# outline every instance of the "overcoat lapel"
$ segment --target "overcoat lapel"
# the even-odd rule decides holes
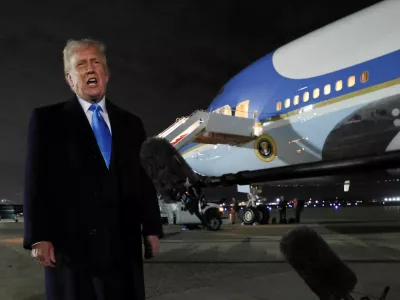
[[[109,117],[112,130],[112,157],[110,166],[110,170],[112,169],[116,170],[121,163],[124,163],[119,159],[124,156],[120,153],[124,151],[124,137],[126,138],[125,131],[126,133],[126,124],[124,124],[124,120],[123,116],[119,111],[117,107],[106,98],[106,106]]]

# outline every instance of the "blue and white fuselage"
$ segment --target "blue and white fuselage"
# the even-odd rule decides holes
[[[400,51],[400,19],[398,15],[400,8],[400,0],[382,2],[322,28],[288,44],[258,60],[231,79],[208,107],[208,111],[214,111],[220,108],[229,106],[233,115],[243,109],[249,119],[254,117],[255,131],[259,137],[255,140],[244,144],[233,146],[220,144],[214,145],[191,143],[180,150],[183,156],[190,166],[198,173],[209,176],[216,176],[248,170],[256,170],[324,160],[333,158],[338,159],[367,154],[377,154],[387,151],[400,149]]]

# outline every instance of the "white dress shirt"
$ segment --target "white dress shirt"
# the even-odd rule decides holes
[[[77,97],[86,115],[91,126],[92,126],[92,116],[93,112],[88,108],[91,106],[91,103],[87,101],[82,99],[78,96]],[[105,97],[103,97],[103,99],[98,103],[102,109],[102,111],[100,112],[110,131],[112,134],[110,122],[106,107],[105,102]]]

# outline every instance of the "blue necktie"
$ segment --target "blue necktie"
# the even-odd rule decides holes
[[[102,107],[97,104],[92,104],[88,109],[93,112],[92,117],[92,127],[99,147],[108,168],[110,164],[111,150],[112,140],[110,131],[100,112],[102,111]]]

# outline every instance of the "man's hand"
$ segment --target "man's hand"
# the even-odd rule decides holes
[[[147,240],[150,244],[152,249],[152,254],[154,257],[158,254],[159,248],[159,240],[158,236],[147,236]]]
[[[34,245],[32,248],[31,256],[38,261],[39,265],[43,267],[55,267],[56,260],[55,257],[54,248],[52,243],[44,241]]]

